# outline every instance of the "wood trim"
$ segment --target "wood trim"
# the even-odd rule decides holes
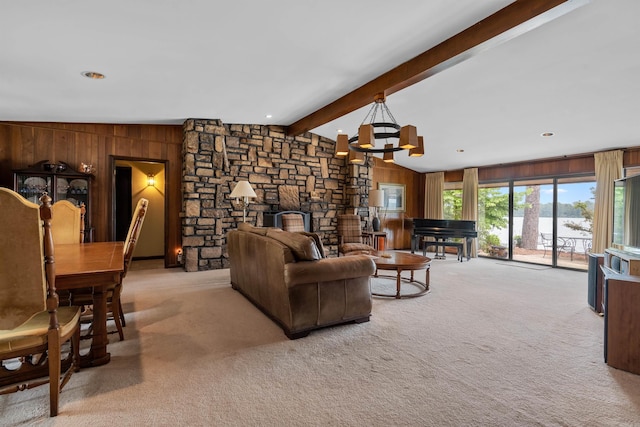
[[[548,159],[535,161],[519,162],[478,168],[478,178],[479,182],[486,182],[516,179],[555,177],[572,176],[584,174],[593,174],[595,169],[595,161],[592,154],[578,156]],[[461,182],[463,178],[464,170],[445,171],[445,182]]]
[[[585,4],[587,0],[518,0],[430,49],[398,66],[331,103],[289,125],[286,130],[287,135],[292,136],[298,135],[345,115],[373,102],[375,94],[383,93],[387,96],[449,68],[484,51],[536,28]]]

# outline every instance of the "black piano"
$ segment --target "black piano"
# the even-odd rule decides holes
[[[413,228],[411,242],[411,252],[414,253],[416,249],[419,249],[421,240],[425,237],[432,237],[436,240],[426,245],[436,246],[436,258],[444,258],[444,254],[445,246],[453,246],[447,243],[453,238],[465,238],[467,251],[466,256],[468,261],[470,259],[472,239],[477,237],[476,225],[476,221],[468,220],[425,219],[417,218],[413,218]],[[438,247],[442,247],[442,256],[437,251]],[[462,261],[462,259],[459,251],[459,260]]]

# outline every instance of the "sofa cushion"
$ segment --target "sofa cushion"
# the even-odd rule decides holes
[[[304,232],[297,232],[300,234],[304,235],[313,239],[320,253],[321,258],[325,258],[327,256],[326,255],[322,241],[319,235],[315,233],[306,232],[302,231]]]
[[[238,224],[238,230],[242,231],[249,232],[261,235],[266,235],[267,229],[267,228],[258,227],[254,227],[254,226],[248,223],[242,223]]]
[[[322,259],[322,256],[313,238],[299,233],[288,232],[275,228],[268,228],[265,236],[276,240],[290,248],[297,260],[302,261],[310,261]]]

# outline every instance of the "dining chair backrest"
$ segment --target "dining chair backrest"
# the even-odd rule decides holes
[[[83,204],[79,207],[66,200],[60,200],[52,205],[52,233],[55,244],[63,244],[84,243],[84,227],[86,207]]]
[[[122,277],[124,278],[127,274],[137,242],[146,216],[148,205],[148,200],[142,197],[138,202],[135,209],[125,242],[124,251],[124,271]]]
[[[41,206],[27,200],[17,193],[0,187],[0,233],[7,248],[0,257],[0,366],[1,394],[24,391],[40,385],[49,384],[50,416],[58,415],[60,392],[78,366],[79,354],[79,328],[80,308],[75,306],[59,307],[56,285],[54,246],[51,221],[52,216],[51,197],[46,193],[40,198]],[[5,370],[8,361],[18,367]]]
[[[11,190],[4,188],[0,188],[0,231],[5,249],[0,257],[0,330],[10,330],[21,324],[35,313],[46,309],[47,284],[45,278],[43,243],[43,229],[38,205],[30,202]]]

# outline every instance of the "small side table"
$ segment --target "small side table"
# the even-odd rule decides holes
[[[362,234],[364,243],[368,244],[378,251],[384,251],[386,246],[387,240],[387,233],[383,231],[376,232],[374,231],[363,231]]]

